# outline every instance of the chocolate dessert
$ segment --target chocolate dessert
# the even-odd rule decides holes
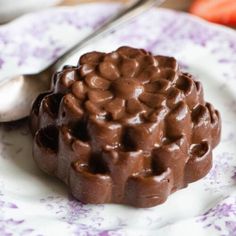
[[[56,176],[67,184],[74,197],[85,203],[120,203],[137,207],[151,207],[164,202],[170,194],[205,176],[212,166],[212,149],[219,143],[220,137],[221,124],[219,112],[209,103],[204,101],[202,84],[189,74],[181,72],[175,58],[163,56],[154,56],[145,50],[126,47],[121,47],[116,51],[109,53],[93,52],[83,55],[80,59],[78,66],[65,66],[62,71],[58,72],[53,76],[51,90],[39,95],[33,105],[31,116],[31,129],[34,136],[33,156],[36,162],[41,169],[48,174]]]

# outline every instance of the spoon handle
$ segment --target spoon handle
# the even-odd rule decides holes
[[[130,6],[126,8],[111,18],[100,27],[96,30],[87,36],[67,51],[58,59],[53,63],[50,67],[57,69],[68,59],[80,49],[87,45],[92,43],[102,38],[108,33],[115,29],[122,24],[126,23],[131,19],[137,16],[143,12],[147,10],[153,6],[158,4],[159,5],[165,1],[166,0],[138,0]]]

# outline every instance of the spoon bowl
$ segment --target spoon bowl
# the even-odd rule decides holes
[[[47,74],[42,73],[35,75],[22,75],[16,76],[12,78],[10,83],[7,81],[1,84],[0,91],[0,121],[3,122],[18,120],[25,117],[29,115],[32,103],[32,101],[36,98],[38,94],[49,89],[50,84],[50,80]]]

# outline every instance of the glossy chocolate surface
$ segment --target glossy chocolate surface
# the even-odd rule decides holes
[[[85,203],[120,203],[140,207],[149,207],[157,205],[165,201],[169,194],[206,175],[212,166],[212,150],[219,142],[220,138],[221,124],[219,112],[210,104],[204,101],[202,85],[189,74],[181,72],[175,58],[160,56],[154,56],[150,53],[143,50],[126,47],[121,47],[117,51],[110,53],[91,52],[82,56],[77,67],[67,66],[55,74],[52,80],[51,90],[38,96],[33,106],[31,114],[31,129],[34,135],[34,144],[33,151],[35,160],[40,168],[49,174],[56,176],[68,185],[73,195],[79,200]]]

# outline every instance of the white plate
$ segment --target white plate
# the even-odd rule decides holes
[[[0,23],[3,23],[11,20],[23,14],[28,12],[35,11],[55,5],[62,1],[63,0],[42,0],[38,1],[32,0],[7,0],[0,0]]]
[[[236,122],[236,33],[232,30],[211,24],[186,14],[160,9],[153,9],[98,43],[87,48],[82,52],[94,49],[108,51],[115,49],[119,46],[126,45],[145,48],[157,54],[173,55],[179,60],[184,70],[193,73],[203,83],[207,100],[213,103],[222,114],[223,126],[222,140],[220,144],[214,151],[214,165],[210,173],[203,179],[175,193],[162,205],[148,209],[138,209],[117,205],[84,205],[72,199],[64,185],[58,181],[41,173],[33,162],[31,153],[32,145],[32,139],[26,125],[10,130],[2,126],[0,132],[0,236],[15,235],[75,235],[79,236],[98,235],[102,236],[115,235],[148,235],[153,236],[172,235],[236,235]],[[6,26],[0,27],[0,80],[15,73],[32,72],[40,70],[72,44],[80,37],[89,32],[106,18],[118,9],[118,5],[108,4],[90,4],[72,8],[60,8],[26,16]]]

